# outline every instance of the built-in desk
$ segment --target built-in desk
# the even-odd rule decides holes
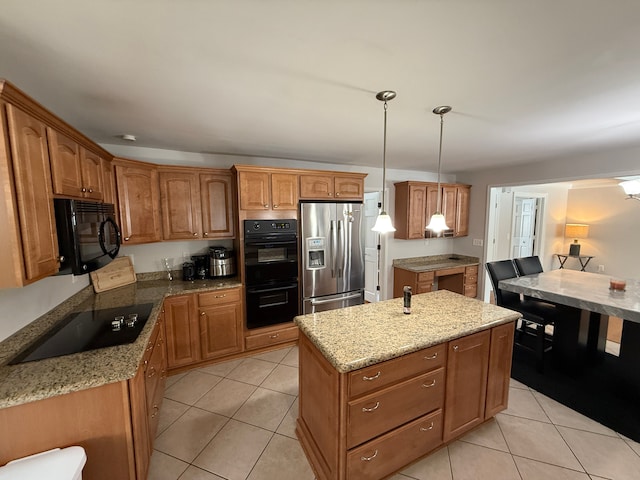
[[[403,296],[403,286],[411,286],[414,294],[431,292],[437,290],[447,290],[470,297],[477,297],[477,284],[479,261],[478,257],[471,257],[452,254],[431,256],[397,259],[393,260],[394,274],[394,286],[393,297],[397,298]]]

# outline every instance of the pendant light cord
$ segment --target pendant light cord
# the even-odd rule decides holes
[[[384,119],[383,142],[383,169],[382,192],[382,198],[381,211],[385,213],[385,198],[386,176],[386,153],[387,131],[387,103],[385,100],[384,105]]]
[[[440,209],[441,205],[440,182],[441,161],[442,149],[443,127],[443,114],[440,114],[440,133],[439,150],[438,165],[437,188],[437,213],[441,213]]]

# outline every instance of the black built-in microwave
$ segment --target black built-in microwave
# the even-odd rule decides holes
[[[108,264],[117,256],[121,242],[120,231],[115,220],[114,204],[66,199],[54,199],[57,231],[61,266],[58,274],[72,274],[79,275],[93,271]]]

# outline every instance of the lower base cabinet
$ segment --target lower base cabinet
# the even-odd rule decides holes
[[[159,321],[155,328],[136,376],[132,379],[66,394],[7,408],[0,409],[0,432],[12,432],[11,435],[0,435],[0,465],[21,457],[63,446],[78,445],[84,447],[87,457],[87,462],[83,470],[83,478],[87,480],[146,480],[157,426],[158,412],[163,395],[166,372],[162,329]]]
[[[303,334],[299,339],[300,397],[296,432],[318,480],[379,480],[390,475],[442,445],[451,441],[507,407],[514,327],[512,322],[348,373],[338,373],[312,342]]]

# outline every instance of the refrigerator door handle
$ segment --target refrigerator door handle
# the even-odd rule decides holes
[[[333,220],[331,220],[330,223],[331,252],[330,251],[331,259],[331,275],[334,279],[337,275],[336,274],[337,265],[338,250],[337,241],[338,243],[336,222]]]
[[[346,241],[345,237],[346,233],[345,227],[343,221],[339,220],[338,223],[339,245],[338,272],[338,276],[341,277],[343,276],[343,266],[345,266],[345,261]]]
[[[312,305],[318,305],[335,302],[338,301],[351,299],[361,297],[362,293],[355,293],[357,294],[353,294],[346,296],[337,298],[321,300],[316,300],[312,299],[311,302]]]

